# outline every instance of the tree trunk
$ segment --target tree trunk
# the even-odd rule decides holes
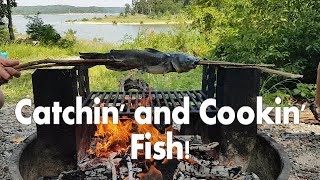
[[[15,38],[13,28],[12,16],[11,7],[11,0],[7,0],[7,12],[8,24],[8,28],[10,36],[10,40],[13,40],[11,41],[15,40]]]
[[[318,108],[320,108],[320,64],[319,62],[317,73],[317,77],[316,90],[315,103]]]

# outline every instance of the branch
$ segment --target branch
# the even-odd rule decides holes
[[[88,59],[76,60],[59,60],[45,59],[43,60],[42,60],[30,62],[16,66],[14,68],[20,71],[33,69],[44,68],[58,67],[71,66],[82,66],[80,65],[88,66],[92,67],[98,65],[109,65],[107,64],[113,62],[113,60],[109,59],[94,59],[86,60]],[[268,67],[272,67],[275,65],[269,64],[251,64],[233,63],[229,62],[213,61],[200,61],[199,65],[204,65],[225,66],[230,66],[248,68],[253,68],[261,70],[263,72],[265,72],[289,78],[303,78],[303,75],[289,73],[271,69],[267,68]]]

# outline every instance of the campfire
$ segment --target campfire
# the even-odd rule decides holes
[[[142,179],[146,180],[151,179],[166,179],[163,174],[168,173],[167,168],[172,169],[174,166],[175,171],[171,172],[172,179],[242,179],[246,178],[259,179],[257,175],[242,172],[242,166],[237,166],[232,162],[227,160],[219,154],[217,148],[220,143],[214,142],[207,144],[202,143],[202,138],[198,135],[180,135],[179,129],[174,129],[172,125],[166,127],[162,134],[156,126],[148,124],[139,124],[130,116],[124,115],[120,116],[118,124],[114,124],[110,116],[107,124],[103,124],[101,119],[101,123],[97,125],[89,143],[89,147],[86,152],[85,156],[78,161],[78,171],[63,172],[59,177],[61,179],[71,179],[77,177],[82,177],[79,179],[88,179],[92,178],[103,179]],[[179,141],[183,143],[190,142],[188,145],[190,152],[185,158],[179,160],[176,158],[169,160],[165,158],[159,161],[152,158],[146,159],[146,152],[141,149],[138,153],[138,159],[132,159],[132,155],[130,154],[132,134],[151,134],[150,138],[142,140],[151,144],[151,153],[154,154],[153,148],[155,144],[160,141],[167,142],[167,132],[176,132],[170,141]],[[139,106],[151,106],[155,100],[150,90],[142,97],[131,98],[124,95],[122,101],[129,103],[128,108],[133,111]],[[110,103],[102,102],[99,107],[110,106]],[[174,155],[177,149],[173,149]],[[129,102],[135,102],[134,104]],[[167,148],[165,144],[164,148]]]
[[[84,97],[83,106],[95,108],[110,107],[117,108],[119,112],[118,124],[113,124],[112,120],[105,117],[101,118],[109,123],[105,124],[58,125],[37,125],[37,133],[27,139],[23,145],[16,150],[13,163],[10,167],[10,174],[15,179],[85,180],[108,179],[162,179],[166,180],[175,179],[269,179],[288,179],[290,169],[288,157],[281,147],[272,139],[261,133],[257,133],[257,127],[255,123],[245,126],[234,122],[228,126],[216,125],[207,125],[201,120],[199,112],[200,105],[209,98],[217,99],[217,107],[230,106],[236,110],[243,106],[248,106],[254,109],[256,105],[255,99],[259,91],[260,74],[258,70],[250,68],[226,68],[213,65],[203,65],[202,88],[197,90],[185,89],[177,91],[163,90],[148,90],[145,86],[137,91],[127,91],[133,85],[125,86],[119,91],[112,92],[102,91],[90,91],[88,69],[84,67],[69,69],[39,69],[33,74],[34,100],[35,107],[45,106],[51,106],[54,101],[60,102],[63,108],[75,105],[77,95]],[[169,117],[171,124],[153,124],[145,125],[137,124],[134,115],[135,110],[140,106],[157,107],[167,107],[171,111],[177,107],[183,107],[185,96],[191,100],[189,106],[190,124],[176,125]],[[146,134],[139,143],[150,144],[151,156],[156,155],[155,144],[159,141],[167,142],[163,148],[168,150],[169,140],[181,143],[185,158],[174,158],[178,153],[172,147],[174,159],[146,158],[147,150],[138,150],[138,157],[134,158],[131,153],[132,137],[137,133]],[[216,107],[210,106],[205,110],[208,117],[213,117],[218,112]],[[161,120],[166,117],[153,112],[152,116]],[[94,101],[97,96],[100,100],[101,104]],[[184,148],[189,146],[189,151]],[[146,135],[150,133],[150,139]],[[172,132],[172,137],[168,135]]]

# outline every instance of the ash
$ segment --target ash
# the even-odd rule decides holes
[[[276,126],[264,125],[260,126],[259,129],[273,138],[279,143],[283,145],[290,158],[292,170],[289,180],[316,180],[320,179],[320,125],[315,121],[311,112],[307,110],[301,113],[301,121],[300,125],[274,125]],[[15,108],[15,104],[6,104],[0,111],[0,179],[11,180],[8,170],[7,164],[14,148],[18,146],[24,139],[35,132],[36,132],[36,128],[35,124],[29,125],[21,125],[16,119],[14,112]],[[27,115],[31,115],[32,109],[26,109],[22,111]]]
[[[289,180],[320,180],[320,122],[315,120],[313,115],[311,111],[308,109],[300,113],[300,125],[295,125],[289,122],[289,125],[270,125],[264,124],[258,127],[261,131],[265,133],[274,139],[280,144],[284,146],[286,152],[287,152],[290,159],[292,170],[291,169]]]
[[[0,110],[0,179],[7,180],[11,179],[9,173],[8,162],[13,151],[23,140],[32,134],[36,132],[36,124],[28,125],[23,125],[19,123],[15,116],[15,105],[11,104],[10,105],[6,105],[1,109]],[[22,110],[23,115],[29,116],[32,115],[32,109],[27,109],[27,108]]]

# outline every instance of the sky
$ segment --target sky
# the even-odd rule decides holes
[[[132,0],[16,0],[16,1],[18,4],[18,6],[26,6],[45,5],[68,5],[84,7],[92,6],[107,7],[121,7],[125,5],[127,3],[131,4]]]

